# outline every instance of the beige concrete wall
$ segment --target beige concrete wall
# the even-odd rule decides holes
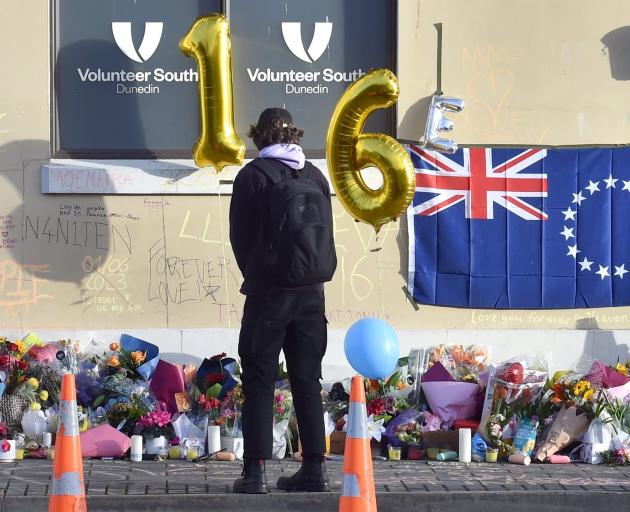
[[[238,292],[240,278],[227,240],[229,197],[153,196],[45,196],[40,193],[40,166],[49,156],[49,43],[47,2],[40,0],[1,0],[0,27],[0,209],[0,329],[91,329],[238,328],[243,298]],[[457,119],[459,141],[470,143],[549,143],[620,142],[630,140],[624,107],[627,84],[612,80],[598,40],[628,14],[619,2],[604,2],[616,10],[592,9],[589,2],[570,2],[581,7],[571,22],[565,21],[569,2],[505,2],[509,9],[497,1],[455,2],[401,0],[400,9],[401,136],[413,138],[418,128],[414,106],[434,90],[433,22],[443,21],[445,29],[444,91],[468,99],[468,111]],[[328,315],[332,329],[342,329],[364,315],[383,317],[400,329],[451,329],[568,328],[589,325],[619,329],[630,325],[630,308],[585,312],[485,312],[421,306],[416,312],[401,291],[406,282],[407,244],[405,223],[387,225],[381,237],[382,252],[372,253],[373,231],[352,221],[335,200],[336,229],[339,269],[334,281],[327,287]],[[553,64],[555,52],[568,61],[564,69]],[[556,107],[553,103],[571,93],[573,98]],[[578,126],[575,116],[584,111],[584,122]],[[504,19],[504,28],[494,30],[498,19]],[[588,54],[588,66],[577,65]],[[539,49],[535,41],[550,40]]]
[[[422,135],[426,116],[426,100],[436,89],[436,23],[443,23],[443,61],[442,86],[445,93],[464,98],[467,103],[466,111],[453,117],[456,124],[455,139],[466,144],[559,145],[630,144],[630,117],[627,106],[630,87],[630,34],[621,28],[630,21],[630,3],[613,0],[474,0],[400,0],[399,5],[399,77],[401,84],[399,107],[399,137],[416,140]]]

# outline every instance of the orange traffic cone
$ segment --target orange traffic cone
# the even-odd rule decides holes
[[[60,411],[59,424],[56,439],[52,486],[49,504],[49,512],[87,512],[85,492],[77,407],[75,377],[71,374],[65,374],[62,378]]]
[[[339,506],[339,512],[377,512],[377,507],[370,444],[370,435],[368,431],[365,391],[363,377],[355,376],[352,381],[344,456],[342,493]]]

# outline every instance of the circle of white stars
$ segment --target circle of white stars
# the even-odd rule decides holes
[[[621,181],[623,184],[621,190],[630,192],[630,180],[620,180],[613,178],[611,173],[608,178],[603,180],[594,182],[589,179],[589,184],[577,193],[573,193],[573,199],[567,210],[561,211],[564,214],[563,231],[559,234],[564,237],[567,244],[567,256],[573,257],[580,267],[580,272],[592,272],[600,276],[601,280],[616,277],[623,279],[625,274],[630,272],[625,267],[625,262],[618,266],[613,264],[614,271],[608,266],[604,266],[594,261],[590,261],[585,255],[578,256],[582,252],[578,247],[576,237],[574,231],[576,228],[576,217],[577,211],[583,202],[590,199],[597,193],[607,189],[617,189],[616,182]],[[572,205],[576,205],[576,210],[572,209]],[[566,225],[572,222],[574,227]],[[572,246],[570,242],[574,242]]]

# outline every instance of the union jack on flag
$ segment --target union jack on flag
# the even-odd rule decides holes
[[[630,305],[630,239],[626,222],[630,215],[630,148],[541,149],[495,148],[463,148],[450,156],[411,145],[408,149],[416,171],[416,193],[408,210],[409,248],[409,288],[415,299],[420,303],[461,307],[518,309],[583,308]]]
[[[414,207],[414,212],[423,215],[433,215],[464,201],[466,218],[479,219],[493,219],[494,204],[502,206],[525,220],[547,220],[547,215],[522,199],[529,197],[547,197],[547,174],[521,173],[546,156],[546,149],[531,149],[525,150],[506,161],[493,161],[492,149],[488,148],[466,148],[462,150],[463,164],[458,163],[448,156],[434,151],[428,151],[418,146],[410,146],[410,152],[418,158],[423,166],[416,169],[416,191],[437,194]]]

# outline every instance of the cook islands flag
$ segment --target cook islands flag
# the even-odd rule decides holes
[[[409,150],[416,172],[416,192],[408,213],[409,245],[409,288],[416,301],[426,304],[476,308],[521,309],[582,308],[630,305],[630,226],[630,148],[559,149],[464,148],[451,155],[426,150],[418,146],[410,146]]]

